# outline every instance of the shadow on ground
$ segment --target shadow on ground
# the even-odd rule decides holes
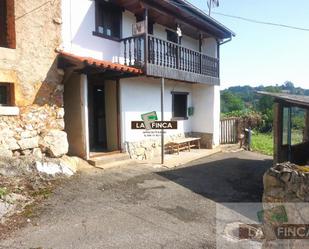
[[[261,160],[255,160],[239,158],[227,158],[220,160],[211,160],[199,163],[198,160],[195,165],[157,173],[158,174],[172,181],[189,189],[194,192],[219,203],[236,202],[261,202],[263,193],[263,175],[267,169],[271,167],[272,163],[272,160],[263,159]]]

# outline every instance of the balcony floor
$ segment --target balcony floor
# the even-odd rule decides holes
[[[220,85],[220,79],[216,77],[212,77],[207,75],[200,74],[192,72],[184,71],[173,68],[157,65],[151,64],[147,64],[146,75],[149,76],[159,77],[163,77],[168,79],[177,80],[193,83],[200,83],[212,85]]]

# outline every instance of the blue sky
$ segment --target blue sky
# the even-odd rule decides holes
[[[288,80],[293,82],[297,86],[309,89],[309,32],[295,30],[252,23],[217,15],[213,13],[213,17],[234,31],[236,35],[232,42],[226,44],[221,47],[221,86],[224,88],[235,85],[250,85],[255,86],[263,84],[268,85],[280,84]],[[309,29],[309,0],[303,0],[294,1],[290,0],[220,0],[220,7],[212,11],[259,20],[306,28]],[[207,0],[190,0],[190,2],[202,9],[207,11]]]

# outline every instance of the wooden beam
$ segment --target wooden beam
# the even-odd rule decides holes
[[[282,162],[282,157],[281,153],[282,149],[283,127],[283,107],[281,103],[275,103],[273,109],[274,107],[274,119],[273,124],[274,150],[274,165],[278,163]]]

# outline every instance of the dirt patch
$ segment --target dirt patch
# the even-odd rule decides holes
[[[175,208],[170,208],[156,207],[158,210],[163,211],[173,216],[179,220],[180,220],[186,223],[188,222],[192,222],[198,219],[201,215],[198,214],[191,211],[191,210],[184,208],[180,206],[176,206]]]
[[[6,238],[14,231],[24,226],[28,223],[35,225],[34,219],[39,216],[38,204],[52,195],[55,188],[67,178],[61,175],[52,176],[38,172],[35,167],[35,159],[28,157],[21,158],[0,158],[0,212],[0,235],[0,239]]]

